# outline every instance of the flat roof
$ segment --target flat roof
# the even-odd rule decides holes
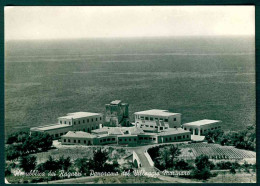
[[[183,134],[190,133],[190,131],[185,130],[181,128],[169,128],[167,129],[157,133],[159,137],[160,136],[168,135],[177,134]]]
[[[122,100],[114,100],[113,102],[112,100],[110,104],[112,104],[116,105],[122,102],[120,101]]]
[[[204,119],[202,120],[196,121],[188,123],[183,124],[183,126],[198,126],[209,125],[209,124],[221,122],[220,120],[214,120]]]
[[[86,117],[101,115],[100,113],[83,112],[76,112],[74,113],[68,113],[67,116],[64,116],[58,118],[60,119],[76,119]]]
[[[168,110],[152,109],[150,110],[143,111],[137,112],[136,112],[133,114],[144,115],[159,116],[169,116],[178,115],[181,113],[173,113],[168,111]]]
[[[103,127],[103,128],[92,130],[93,133],[100,134],[98,133],[102,134],[107,133],[105,134],[112,135],[129,135],[124,133],[127,131],[129,132],[129,134],[133,135],[140,134],[144,133],[142,129],[135,127]]]
[[[68,133],[64,135],[61,137],[65,137],[80,138],[94,138],[98,136],[85,132],[81,131],[68,131],[70,132],[66,132]]]
[[[71,127],[71,125],[61,124],[49,124],[51,125],[47,125],[36,127],[30,128],[31,131],[44,131],[57,129],[62,128]]]

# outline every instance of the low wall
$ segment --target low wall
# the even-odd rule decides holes
[[[149,154],[146,150],[144,154],[145,155],[149,163],[152,167],[154,167],[154,163]]]
[[[137,160],[138,166],[138,168],[142,166],[141,162],[138,156],[134,150],[133,153],[133,164],[135,160]]]

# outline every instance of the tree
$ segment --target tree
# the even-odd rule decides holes
[[[93,159],[93,162],[95,167],[95,171],[102,171],[104,167],[106,160],[107,162],[108,156],[108,152],[100,150],[102,149],[100,148],[94,151]]]
[[[48,160],[44,163],[44,169],[47,170],[51,171],[55,171],[59,170],[61,166],[58,162],[54,160],[52,156],[49,156]]]
[[[77,159],[75,162],[76,167],[77,167],[79,172],[86,173],[84,174],[88,175],[90,174],[90,170],[94,170],[95,166],[94,168],[94,164],[93,161],[88,160],[90,159],[84,158],[80,158],[82,159]]]
[[[233,164],[230,169],[230,173],[235,174],[236,174],[235,166]]]
[[[14,160],[16,159],[21,155],[20,150],[20,145],[18,144],[16,145],[10,145],[5,148],[5,155],[7,160]]]
[[[162,168],[166,169],[171,168],[173,167],[173,163],[175,158],[176,157],[180,154],[180,150],[179,148],[174,146],[175,145],[170,145],[169,147],[165,146],[165,147],[159,149],[159,158],[158,156],[157,160],[159,164],[159,168],[158,166],[159,169]]]
[[[191,167],[185,160],[181,159],[182,160],[178,160],[174,162],[174,168],[177,170],[190,170],[191,168]]]
[[[195,160],[196,169],[195,167],[192,172],[192,177],[196,178],[197,179],[201,179],[205,180],[211,177],[212,175],[210,171],[210,169],[213,169],[214,165],[211,161],[210,163],[208,156],[204,155],[199,155],[201,156],[198,156]]]
[[[58,161],[58,163],[61,167],[62,170],[67,171],[68,169],[71,165],[70,157],[64,158],[64,156],[61,156]]]
[[[198,156],[195,160],[195,164],[198,170],[200,170],[200,171],[204,169],[205,168],[212,169],[214,168],[214,164],[213,163],[209,161],[209,159],[207,155],[202,155]]]
[[[27,156],[22,156],[19,162],[20,164],[20,168],[21,168],[26,172],[30,172],[30,171],[35,169],[36,165],[36,157],[34,156],[29,155]]]

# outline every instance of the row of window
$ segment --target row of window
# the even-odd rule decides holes
[[[206,132],[208,130],[212,130],[216,129],[214,130],[221,128],[221,126],[220,126],[213,128],[209,129],[205,129],[204,132]],[[191,131],[192,131],[192,128],[188,129]],[[187,130],[187,128],[184,128],[184,130]],[[202,130],[201,131],[202,133]]]
[[[149,125],[145,125],[141,124],[140,128],[145,127],[143,126],[153,128],[158,128],[158,126]],[[159,126],[160,130],[168,129],[168,127],[160,127]]]
[[[132,141],[132,139],[130,138],[127,139],[126,137],[124,140],[126,142],[128,141]],[[123,138],[122,140],[120,137],[119,142],[122,142],[123,140]],[[133,137],[133,141],[136,141],[138,139],[134,138]]]
[[[158,120],[168,122],[168,119],[167,118],[163,119],[164,118],[158,118],[148,117],[136,115],[136,119],[138,119],[150,121]],[[173,118],[174,121],[176,121],[176,118]]]
[[[157,139],[153,137],[139,137],[139,140],[151,140],[155,141]]]
[[[100,143],[106,142],[115,141],[117,140],[114,138],[109,139],[111,138],[105,138],[107,139],[102,139],[101,138]]]
[[[175,137],[171,138],[173,137],[165,138],[166,143],[168,141],[173,141],[174,140],[175,142],[176,139],[180,140],[181,139],[185,139],[186,136],[184,135],[182,136],[177,136],[177,138]],[[189,135],[187,135],[187,138],[189,138]]]
[[[76,143],[81,143],[81,140],[75,140],[67,139],[63,139],[63,142],[66,142],[71,143],[69,142]],[[86,144],[90,145],[92,143],[90,141],[84,140],[83,139],[84,144]]]
[[[95,121],[98,121],[98,118],[93,118],[92,119],[88,119],[86,120],[88,124],[91,120],[91,122],[94,122],[94,120],[95,119]],[[74,121],[74,125],[76,125],[77,123],[76,121]],[[85,123],[85,120],[83,120],[82,119],[82,123]],[[101,122],[102,118],[102,117],[100,117],[99,119]],[[64,121],[64,124],[67,124],[67,121]],[[81,123],[81,122],[79,119],[78,124],[79,124]],[[60,124],[62,124],[62,120],[60,120]],[[69,120],[68,124],[70,125],[71,123]]]

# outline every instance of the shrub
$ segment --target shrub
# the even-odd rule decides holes
[[[36,166],[36,158],[37,157],[33,156],[27,155],[29,156],[25,156],[21,157],[20,162],[19,160],[20,165],[20,169],[21,167],[25,172],[29,172],[30,170],[34,170]]]

